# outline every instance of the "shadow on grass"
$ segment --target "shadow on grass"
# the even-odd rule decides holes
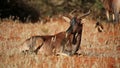
[[[17,19],[24,23],[27,21],[33,22],[33,23],[38,21],[40,16],[40,12],[36,9],[28,5],[22,0],[0,0],[0,17],[1,19],[10,18],[10,16],[12,20],[16,20]]]

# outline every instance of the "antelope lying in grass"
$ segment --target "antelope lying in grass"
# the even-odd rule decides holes
[[[57,34],[53,35],[37,36],[33,36],[26,40],[25,41],[22,45],[24,47],[20,48],[21,53],[22,52],[28,52],[26,51],[31,52],[33,52],[37,54],[52,55],[52,54],[57,55],[57,54],[70,55],[74,55],[76,53],[80,46],[81,37],[82,33],[82,29],[81,18],[89,14],[89,12],[84,15],[78,18],[77,17],[72,19],[71,22],[71,24],[67,31],[65,32],[61,32]],[[73,22],[74,24],[73,26],[72,24]],[[74,20],[76,21],[73,21]]]

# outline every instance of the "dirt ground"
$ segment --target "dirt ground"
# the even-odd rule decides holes
[[[33,23],[21,23],[18,21],[14,21],[8,20],[0,21],[0,68],[120,68],[120,23],[116,24],[109,23],[104,21],[99,21],[102,24],[97,26],[96,23],[97,21],[95,21],[91,19],[85,19],[81,22],[83,22],[83,28],[81,44],[81,50],[80,48],[78,52],[79,52],[83,55],[75,56],[52,56],[45,56],[41,55],[29,54],[25,55],[21,53],[19,53],[18,49],[24,41],[32,36],[40,35],[53,35],[66,30],[69,26],[69,22],[67,22],[60,18],[55,18],[45,24],[41,24],[40,22],[32,24]]]

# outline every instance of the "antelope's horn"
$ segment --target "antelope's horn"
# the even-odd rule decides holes
[[[78,10],[76,9],[73,10],[69,13],[70,17],[71,17],[75,16],[72,14]]]
[[[85,17],[89,15],[91,11],[89,10],[88,12],[81,16],[78,16],[78,19],[80,19]]]

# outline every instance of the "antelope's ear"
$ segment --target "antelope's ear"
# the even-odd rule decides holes
[[[62,16],[62,17],[66,22],[70,22],[70,18],[66,17],[67,16]]]

